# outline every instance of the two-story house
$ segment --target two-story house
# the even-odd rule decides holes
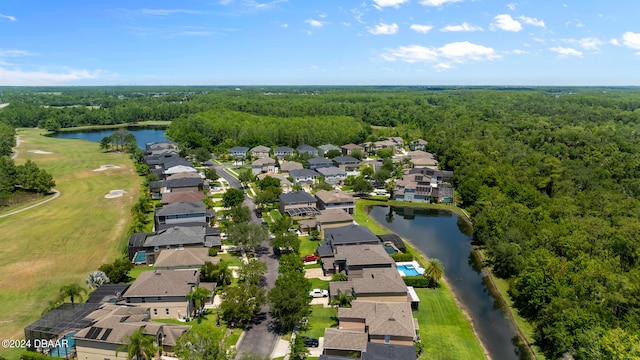
[[[252,164],[252,171],[253,175],[256,175],[264,173],[277,173],[276,160],[268,157],[262,157],[255,160]]]
[[[351,215],[355,214],[355,200],[353,196],[344,192],[340,190],[335,190],[329,191],[325,190],[321,190],[317,192],[316,191],[315,196],[318,202],[318,208],[322,210],[329,209],[340,209]]]
[[[229,154],[231,157],[238,158],[244,158],[246,157],[249,150],[249,147],[237,146],[230,149],[229,150]]]
[[[359,176],[359,172],[360,162],[359,160],[353,157],[349,156],[338,156],[333,159],[334,166],[335,166],[347,172],[347,175]]]
[[[214,211],[207,210],[205,204],[201,201],[197,201],[193,202],[180,202],[169,204],[161,208],[156,208],[154,214],[154,220],[155,230],[162,230],[170,227],[179,226],[208,226],[209,222],[215,215]]]
[[[314,169],[323,177],[325,182],[332,185],[338,185],[344,182],[347,176],[347,172],[332,165],[331,166]]]
[[[336,146],[332,144],[324,144],[326,145],[322,145],[318,146],[319,157],[320,156],[326,156],[327,153],[332,150],[341,151],[342,151],[341,148]]]
[[[311,184],[315,183],[319,175],[316,171],[309,169],[302,169],[298,170],[290,170],[289,173],[290,177],[292,178],[294,183],[306,183]]]
[[[265,146],[260,145],[255,147],[251,148],[250,152],[253,157],[260,158],[269,157],[270,153],[270,148]]]
[[[356,150],[364,153],[364,147],[360,145],[349,143],[351,144],[346,144],[341,146],[341,150],[343,155],[346,156],[351,155],[354,150]]]
[[[274,156],[281,159],[285,157],[286,156],[293,156],[293,149],[289,147],[283,146],[282,146],[274,149]]]
[[[299,145],[296,150],[300,156],[301,155],[305,154],[316,157],[318,156],[318,149],[308,145]]]
[[[284,193],[279,196],[280,213],[284,215],[286,214],[292,217],[305,217],[314,216],[319,213],[316,204],[316,199],[308,193],[304,191],[296,191],[294,192]]]
[[[312,158],[307,160],[308,165],[309,169],[311,169],[315,170],[319,168],[322,168],[329,167],[333,166],[333,162],[329,159],[321,157],[315,157],[317,158]]]

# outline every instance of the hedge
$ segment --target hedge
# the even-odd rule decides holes
[[[433,287],[432,280],[423,276],[406,276],[402,278],[407,286],[411,286],[415,288],[428,288]]]
[[[396,262],[412,261],[414,260],[414,256],[412,254],[406,253],[395,253],[390,255],[392,259]]]

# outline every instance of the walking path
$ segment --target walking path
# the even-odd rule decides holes
[[[11,212],[6,214],[0,215],[0,218],[2,218],[17,214],[44,204],[57,198],[60,196],[60,192],[56,189],[51,189],[51,191],[55,194],[50,198],[46,199],[38,203],[34,204],[22,209]],[[16,136],[16,145],[13,149],[14,153],[11,159],[15,159],[18,155],[18,149],[17,149],[20,144],[20,140],[19,136]]]

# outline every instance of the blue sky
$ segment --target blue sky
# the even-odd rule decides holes
[[[640,85],[640,1],[531,0],[521,1],[480,0],[267,0],[155,1],[1,0],[0,5],[0,85]]]

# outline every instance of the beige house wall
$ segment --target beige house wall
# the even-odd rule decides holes
[[[359,321],[355,319],[346,319],[342,320],[339,320],[339,324],[338,328],[342,330],[348,330],[361,332],[365,332],[365,324],[363,319]]]
[[[126,359],[126,350],[120,350],[118,353],[118,357],[116,357],[116,350],[119,345],[83,340],[80,339],[76,341],[76,347],[77,359],[82,360],[105,360]]]
[[[402,345],[413,346],[414,342],[412,338],[404,337],[392,336],[391,335],[389,344],[398,345]],[[369,341],[373,343],[385,343],[384,336],[374,336],[370,335],[370,339]]]
[[[384,296],[376,295],[358,294],[357,296],[357,300],[371,301],[380,302],[408,302],[408,298],[406,292],[405,294],[391,295]]]

